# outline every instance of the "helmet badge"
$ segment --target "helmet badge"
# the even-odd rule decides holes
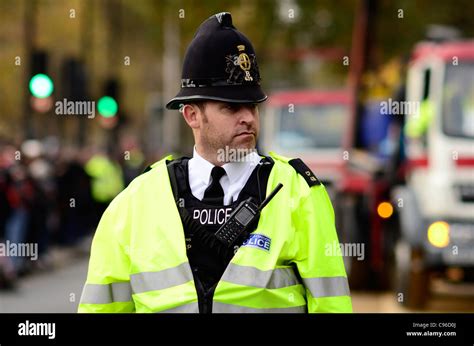
[[[249,57],[244,51],[246,46],[242,45],[238,45],[237,47],[240,53],[237,58],[237,63],[240,67],[245,73],[245,78],[244,76],[245,81],[253,81],[253,79],[251,76],[249,71],[251,67],[251,62]]]
[[[226,56],[226,71],[229,75],[227,83],[231,85],[240,85],[244,83],[249,83],[249,82],[258,84],[260,80],[258,71],[258,67],[255,54],[247,54],[245,51],[245,46],[240,44],[241,45],[237,45],[238,53],[231,55]]]

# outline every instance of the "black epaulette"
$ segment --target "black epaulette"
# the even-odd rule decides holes
[[[297,158],[296,159],[292,159],[288,161],[289,164],[301,175],[302,175],[310,187],[317,185],[321,185],[321,183],[311,170],[301,159]]]
[[[146,167],[141,174],[143,174],[151,170],[152,169],[152,165],[150,165]]]
[[[154,166],[159,162],[156,162],[148,166],[143,170],[141,174],[147,173],[149,171],[154,168]],[[167,165],[172,162],[177,161],[175,160],[167,160],[166,163]]]

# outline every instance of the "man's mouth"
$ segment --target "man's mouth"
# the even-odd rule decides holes
[[[256,135],[255,134],[254,132],[244,131],[246,132],[242,132],[236,135],[236,137],[239,136]]]

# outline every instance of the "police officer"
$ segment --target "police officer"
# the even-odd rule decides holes
[[[260,156],[255,149],[259,130],[259,114],[257,104],[267,99],[260,86],[260,76],[254,49],[250,41],[234,27],[230,13],[223,12],[212,16],[201,25],[188,48],[184,60],[180,93],[167,104],[167,108],[179,110],[194,133],[195,144],[192,158],[175,159],[169,156],[151,166],[149,170],[134,180],[110,205],[102,217],[93,241],[88,275],[79,306],[79,312],[346,312],[352,311],[346,274],[340,254],[330,251],[338,242],[334,224],[334,213],[325,188],[301,160],[286,158],[273,153],[268,157]],[[249,200],[259,204],[280,184],[284,185],[233,243],[226,244],[218,236],[220,227],[231,224],[229,219],[235,210]]]

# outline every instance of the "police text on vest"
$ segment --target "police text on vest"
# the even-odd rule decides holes
[[[193,212],[193,219],[198,220],[201,225],[221,225],[225,223],[229,217],[232,211],[232,208],[217,208],[215,209],[195,209]]]
[[[18,328],[18,336],[48,336],[48,339],[55,339],[55,323],[42,323],[30,322],[27,320],[23,323],[19,323]]]

